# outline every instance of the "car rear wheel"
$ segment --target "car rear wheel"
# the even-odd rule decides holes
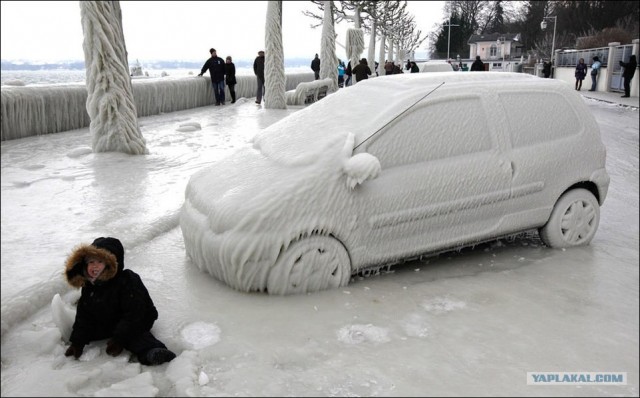
[[[267,282],[267,291],[271,294],[285,295],[318,291],[348,285],[351,273],[351,267],[349,255],[341,242],[334,238],[326,236],[312,236],[294,242],[281,254],[269,274]]]
[[[600,210],[598,202],[594,195],[586,189],[578,188],[567,192],[560,197],[556,204],[546,225],[540,229],[539,233],[542,240],[546,245],[555,248],[563,248],[589,244],[595,234],[599,224]]]

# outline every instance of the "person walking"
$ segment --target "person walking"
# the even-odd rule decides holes
[[[235,103],[236,101],[235,85],[237,84],[236,76],[236,71],[234,63],[232,61],[232,57],[227,55],[225,62],[225,67],[226,85],[228,86],[230,94],[232,99],[231,104]]]
[[[480,56],[478,55],[473,63],[472,63],[470,71],[484,71],[484,64],[481,60]]]
[[[591,73],[590,73],[592,81],[592,86],[590,90],[588,91],[596,91],[597,81],[597,76],[599,72],[600,66],[601,68],[601,63],[598,56],[594,56],[593,58],[593,62],[591,66]]]
[[[150,330],[158,316],[158,312],[148,292],[139,275],[131,270],[124,268],[124,248],[118,239],[110,237],[99,237],[90,244],[82,244],[76,247],[66,260],[64,276],[70,286],[82,289],[70,338],[71,344],[65,352],[65,356],[77,359],[82,355],[85,346],[93,341],[108,339],[106,346],[106,354],[116,357],[125,349],[131,351],[142,365],[158,365],[173,360],[176,356],[173,352],[167,349],[166,345],[153,336]]]
[[[584,58],[580,58],[578,63],[575,69],[575,90],[580,91],[582,84],[582,82],[586,76],[587,67],[584,61]]]
[[[356,83],[362,80],[368,79],[368,76],[372,74],[372,72],[369,66],[368,67],[368,62],[366,58],[362,58],[359,62],[359,64],[354,67],[352,71],[352,72],[355,77],[355,79]]]
[[[624,87],[625,93],[621,98],[626,98],[630,97],[630,84],[636,71],[637,65],[636,55],[630,55],[629,62],[625,63],[622,60],[618,62],[624,69],[623,75],[624,83]]]
[[[255,76],[256,74],[257,82],[256,103],[261,104],[264,91],[264,84],[265,80],[264,73],[265,59],[265,55],[264,51],[259,51],[258,55],[254,61],[253,68]]]
[[[315,57],[311,62],[311,68],[314,72],[315,78],[315,80],[319,80],[320,76],[319,77],[320,69],[320,60],[318,55],[316,52]]]
[[[216,105],[224,105],[225,99],[224,83],[225,67],[225,63],[223,59],[217,56],[217,52],[213,47],[209,51],[211,56],[202,67],[201,72],[198,76],[202,76],[209,69]]]

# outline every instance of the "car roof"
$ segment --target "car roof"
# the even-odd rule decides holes
[[[266,128],[261,135],[283,135],[279,143],[272,142],[282,149],[284,145],[293,144],[305,147],[324,146],[335,135],[344,137],[348,133],[354,133],[356,146],[405,111],[411,106],[435,91],[441,92],[472,93],[483,87],[495,88],[503,86],[513,89],[530,90],[534,87],[541,90],[547,89],[551,86],[560,86],[562,82],[558,82],[553,79],[544,79],[528,74],[504,72],[432,72],[381,76],[361,81],[349,87],[343,88]]]

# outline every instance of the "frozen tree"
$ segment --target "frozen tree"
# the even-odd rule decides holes
[[[286,77],[284,67],[284,55],[282,37],[282,1],[268,1],[267,12],[265,38],[266,57],[265,62],[265,108],[272,109],[286,109]]]
[[[378,57],[379,67],[379,71],[380,75],[384,75],[385,73],[384,67],[386,58],[385,57],[385,49],[386,37],[384,33],[381,36],[380,40],[379,59]]]
[[[322,31],[321,50],[320,79],[331,78],[333,82],[328,92],[334,92],[338,90],[338,73],[337,68],[338,64],[336,55],[335,44],[335,35],[334,20],[332,10],[332,1],[325,1],[324,14],[324,21]]]
[[[119,1],[80,1],[81,19],[84,37],[83,48],[85,57],[87,97],[86,107],[90,118],[90,130],[92,137],[92,147],[95,152],[121,152],[131,154],[148,154],[146,144],[138,125],[137,116],[127,58],[127,54],[122,26],[122,17]]]

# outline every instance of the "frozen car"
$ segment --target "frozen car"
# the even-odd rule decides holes
[[[453,66],[449,63],[445,61],[430,61],[428,62],[417,63],[421,73],[430,72],[449,72],[454,71]]]
[[[368,268],[537,228],[544,242],[552,247],[569,247],[590,243],[599,224],[599,210],[607,194],[609,177],[605,169],[605,151],[598,126],[580,96],[567,83],[523,74],[491,72],[477,74],[449,72],[394,75],[369,79],[335,93],[280,120],[257,134],[249,145],[193,175],[187,185],[180,223],[188,256],[201,269],[238,290],[284,294],[308,292],[346,285],[352,275]]]

